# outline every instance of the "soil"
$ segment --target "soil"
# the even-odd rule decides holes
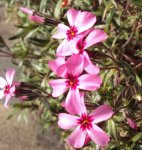
[[[54,130],[50,128],[45,132],[43,134],[42,129],[38,119],[33,114],[29,114],[28,118],[28,122],[23,122],[25,121],[19,122],[17,120],[18,116],[15,116],[8,120],[8,116],[13,112],[13,110],[9,105],[9,109],[4,108],[3,103],[1,100],[0,105],[0,150],[64,150],[64,147],[60,140],[60,139],[56,134]],[[5,13],[6,11],[3,5],[0,5],[0,35],[5,39],[6,43],[10,46],[12,46],[12,41],[9,41],[8,38],[13,35],[15,30],[14,26],[14,22],[10,23],[5,21]],[[5,72],[7,68],[16,68],[14,69],[18,68],[11,63],[11,59],[6,57],[0,57],[0,76],[5,76]],[[16,78],[17,80],[18,78],[18,74]]]

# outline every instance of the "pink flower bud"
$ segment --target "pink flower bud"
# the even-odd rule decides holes
[[[129,126],[133,129],[137,129],[137,125],[133,119],[129,118],[127,118],[127,122]]]

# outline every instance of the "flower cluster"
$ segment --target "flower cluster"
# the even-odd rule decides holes
[[[62,129],[69,129],[76,128],[67,139],[67,142],[71,145],[76,148],[80,148],[87,144],[92,140],[96,144],[103,147],[107,145],[110,139],[109,135],[102,130],[98,125],[100,122],[105,121],[112,117],[113,113],[112,109],[109,105],[105,104],[98,107],[89,114],[86,108],[85,103],[84,97],[85,91],[94,91],[100,88],[102,81],[99,75],[100,68],[93,64],[86,50],[91,46],[104,41],[107,37],[106,33],[102,30],[93,28],[96,21],[96,16],[92,13],[86,11],[82,12],[74,9],[68,9],[67,15],[69,27],[62,23],[58,24],[58,29],[57,33],[53,35],[53,38],[58,39],[64,39],[58,47],[57,50],[55,59],[48,62],[50,69],[57,75],[59,79],[50,80],[49,85],[53,88],[52,95],[53,97],[57,97],[61,95],[66,92],[68,92],[64,102],[63,106],[68,113],[60,113],[58,116],[59,119],[58,124]],[[26,83],[14,83],[13,78],[16,71],[12,69],[8,69],[6,73],[6,80],[0,77],[0,88],[2,89],[0,92],[0,98],[6,97],[5,103],[5,107],[7,107],[7,104],[11,96],[19,97],[22,101],[27,100],[31,100],[41,96],[43,92],[30,84]],[[21,11],[27,14],[30,20],[35,22],[39,24],[44,24],[46,19],[38,15],[31,10],[27,8],[21,7]],[[55,25],[57,22],[53,23],[51,19],[48,21],[51,22]]]
[[[74,9],[69,9],[67,13],[68,23],[69,21],[69,27],[61,23],[58,25],[58,29],[57,33],[53,35],[53,38],[58,39],[63,39],[63,40],[57,49],[56,56],[56,60],[49,60],[49,68],[60,78],[49,81],[49,85],[53,88],[52,96],[57,97],[68,91],[64,104],[65,109],[70,114],[64,113],[59,113],[59,120],[58,125],[63,129],[70,129],[76,127],[72,133],[67,139],[69,144],[76,148],[81,148],[91,140],[99,146],[106,146],[108,143],[110,138],[97,124],[110,118],[113,114],[112,108],[105,104],[100,106],[93,111],[89,115],[85,106],[84,97],[84,91],[94,91],[100,88],[102,81],[99,75],[99,67],[95,66],[90,59],[89,55],[85,50],[91,46],[100,42],[103,42],[107,37],[106,33],[102,30],[98,29],[94,29],[93,27],[96,21],[96,16],[92,13],[86,11],[82,12]]]

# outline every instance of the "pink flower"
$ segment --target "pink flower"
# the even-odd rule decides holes
[[[57,97],[64,93],[69,89],[65,102],[65,108],[69,113],[73,114],[80,113],[81,109],[82,109],[82,105],[80,101],[80,96],[79,89],[91,91],[93,91],[99,88],[102,82],[101,77],[100,79],[99,75],[85,74],[81,75],[83,71],[83,59],[82,55],[72,55],[66,62],[61,65],[58,64],[60,63],[56,60],[51,62],[49,62],[49,67],[56,73],[58,77],[62,77],[64,79],[59,79],[53,80],[49,82],[50,85],[53,89],[52,95],[53,97]],[[62,59],[64,58],[59,58]],[[53,64],[55,65],[52,65]]]
[[[15,73],[15,70],[11,69],[8,69],[6,73],[6,81],[4,78],[0,77],[0,89],[1,87],[0,94],[0,99],[3,99],[1,98],[6,97],[6,99],[4,105],[6,107],[8,107],[7,104],[11,97],[12,96],[13,96],[15,91],[15,87],[12,82],[13,82],[13,78]]]
[[[87,37],[85,39],[85,37],[75,40],[74,41],[71,46],[70,49],[70,50],[72,54],[76,54],[80,55],[79,54],[83,55],[84,66],[84,70],[89,73],[92,74],[98,74],[99,72],[99,68],[94,65],[91,61],[89,57],[89,56],[85,50],[86,49],[95,44],[103,41],[107,39],[107,35],[106,34],[103,30],[98,29],[94,29],[96,30],[91,31]],[[64,55],[63,53],[62,55]]]
[[[137,125],[133,119],[129,118],[127,118],[127,122],[132,129],[137,129]]]
[[[60,39],[64,39],[62,43],[61,43],[57,49],[57,54],[59,57],[61,53],[61,56],[64,52],[64,56],[70,55],[71,54],[69,50],[68,52],[68,48],[71,44],[73,40],[77,38],[82,37],[86,34],[86,30],[88,32],[89,29],[94,25],[96,21],[96,17],[95,15],[91,13],[86,11],[82,12],[74,9],[69,9],[67,13],[67,16],[69,23],[70,26],[69,27],[63,24],[59,24],[58,26],[58,30],[57,34],[53,35],[53,38]]]
[[[82,109],[82,112],[78,115],[80,116],[76,116],[65,113],[60,113],[58,117],[59,117],[59,119],[58,123],[59,127],[66,130],[66,129],[70,129],[75,128],[75,129],[71,134],[71,135],[67,137],[67,142],[71,145],[76,148],[81,148],[91,140],[99,146],[101,146],[103,147],[107,145],[110,139],[109,137],[97,124],[108,119],[112,117],[113,113],[112,109],[109,105],[103,104],[105,105],[102,105],[97,108],[88,115],[84,104],[84,109]],[[82,97],[83,99],[83,96]]]
[[[20,7],[20,10],[25,13],[29,15],[28,16],[30,20],[40,24],[43,24],[45,22],[45,18],[38,15],[33,12],[32,10],[25,7]]]

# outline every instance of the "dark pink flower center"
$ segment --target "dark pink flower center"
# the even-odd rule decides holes
[[[80,54],[83,54],[84,48],[86,44],[85,38],[81,38],[80,41],[79,39],[76,45],[76,49],[77,48]]]
[[[79,85],[79,81],[77,77],[78,76],[73,76],[72,74],[68,74],[66,78],[67,78],[66,85],[67,83],[67,86],[71,87],[71,89],[75,90],[78,85]]]
[[[11,86],[10,85],[6,85],[4,89],[4,94],[6,94],[6,95],[10,93],[10,90]]]
[[[92,116],[90,116],[84,113],[83,115],[82,113],[80,118],[79,118],[77,123],[81,125],[81,127],[83,130],[92,128],[92,123],[93,119]]]
[[[71,26],[69,31],[68,29],[66,33],[68,41],[72,40],[75,36],[76,37],[78,31],[77,27],[73,26]]]

